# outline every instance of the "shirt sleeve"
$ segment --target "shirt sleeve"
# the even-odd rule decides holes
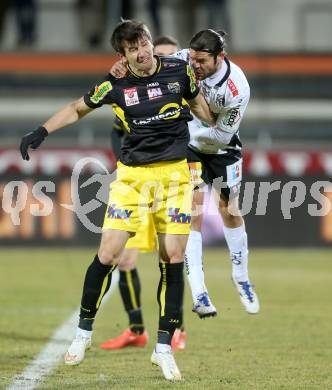
[[[243,92],[236,96],[231,98],[223,93],[220,93],[218,90],[211,93],[210,100],[210,107],[213,112],[217,114],[216,127],[226,133],[235,134],[238,130],[241,122],[247,107],[249,101],[250,95],[250,89],[246,88]]]
[[[212,144],[221,148],[225,148],[230,142],[233,136],[233,133],[225,131],[218,127],[208,127],[200,126],[196,119],[188,123],[190,133],[191,141],[197,141],[200,143],[205,143],[209,144],[214,143]]]
[[[115,102],[115,93],[113,87],[113,82],[112,84],[111,79],[108,75],[104,80],[96,84],[94,88],[91,89],[88,93],[84,95],[84,101],[89,107],[94,109],[100,107],[104,104],[111,104]]]
[[[218,114],[216,122],[216,127],[224,132],[233,134],[236,133],[239,128],[241,122],[245,112],[247,105],[248,101],[245,101],[231,107],[227,107],[227,108]]]
[[[184,92],[183,96],[186,100],[190,100],[195,98],[198,94],[200,90],[196,82],[196,78],[194,73],[192,69],[189,65],[186,65],[185,89]]]

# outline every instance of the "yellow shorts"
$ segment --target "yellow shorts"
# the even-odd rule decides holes
[[[136,234],[136,235],[128,240],[125,248],[130,249],[139,249],[140,252],[152,252],[156,250],[158,246],[157,243],[157,239],[155,227],[153,221],[152,215],[150,213],[148,216],[148,222],[147,226],[141,225]]]
[[[127,166],[118,161],[117,180],[112,183],[110,187],[110,193],[108,205],[105,216],[103,229],[110,229],[123,230],[131,232],[138,232],[140,228],[146,229],[149,223],[149,214],[151,214],[156,233],[179,234],[189,234],[191,218],[191,209],[192,187],[190,183],[190,174],[186,160],[181,161],[165,162],[149,164],[142,166]]]

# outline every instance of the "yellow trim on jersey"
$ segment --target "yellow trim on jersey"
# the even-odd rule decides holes
[[[116,104],[112,104],[112,108],[114,111],[116,115],[122,123],[125,129],[129,132],[131,131],[130,127],[129,127],[128,123],[125,119],[124,110],[121,108]]]
[[[108,273],[105,277],[103,281],[101,290],[100,295],[98,299],[96,304],[96,308],[98,309],[101,303],[103,297],[105,293],[105,292],[108,282],[110,274],[112,273],[116,266],[112,266],[112,267]]]
[[[157,60],[157,67],[155,72],[151,75],[149,76],[152,76],[158,73],[160,73],[159,72],[161,68],[161,61],[159,57],[155,55],[154,58],[158,59]],[[130,74],[137,78],[148,77],[146,76],[140,76],[135,73],[131,68],[129,64],[128,63],[127,68]]]
[[[166,270],[166,265],[165,263],[161,263],[162,271],[162,285],[160,295],[161,312],[161,316],[165,316],[165,302],[167,285]]]
[[[126,271],[126,279],[129,290],[130,297],[133,308],[134,309],[136,310],[138,307],[138,306],[135,294],[132,278],[131,271]]]
[[[190,80],[190,91],[193,93],[197,90],[196,79],[195,75],[192,69],[188,64],[186,67],[187,74]]]

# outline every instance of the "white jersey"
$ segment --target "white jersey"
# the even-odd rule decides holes
[[[241,149],[241,143],[239,137],[239,127],[250,97],[250,88],[247,80],[244,74],[240,68],[225,57],[220,69],[211,76],[201,81],[200,86],[212,112],[217,114],[217,122],[216,127],[210,127],[195,117],[194,120],[188,123],[191,138],[189,145],[193,148],[203,153],[214,154],[222,154],[226,153],[232,149]],[[189,49],[184,49],[174,55],[190,63],[189,53]]]

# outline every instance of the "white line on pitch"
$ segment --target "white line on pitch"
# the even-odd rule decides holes
[[[38,387],[42,382],[43,377],[50,374],[61,360],[75,334],[79,312],[79,310],[75,310],[68,320],[55,331],[49,342],[41,352],[36,356],[32,362],[21,374],[17,375],[13,383],[7,387],[7,390],[32,390]],[[113,272],[112,285],[109,291],[103,300],[103,304],[107,300],[117,285],[119,276],[118,272]]]

